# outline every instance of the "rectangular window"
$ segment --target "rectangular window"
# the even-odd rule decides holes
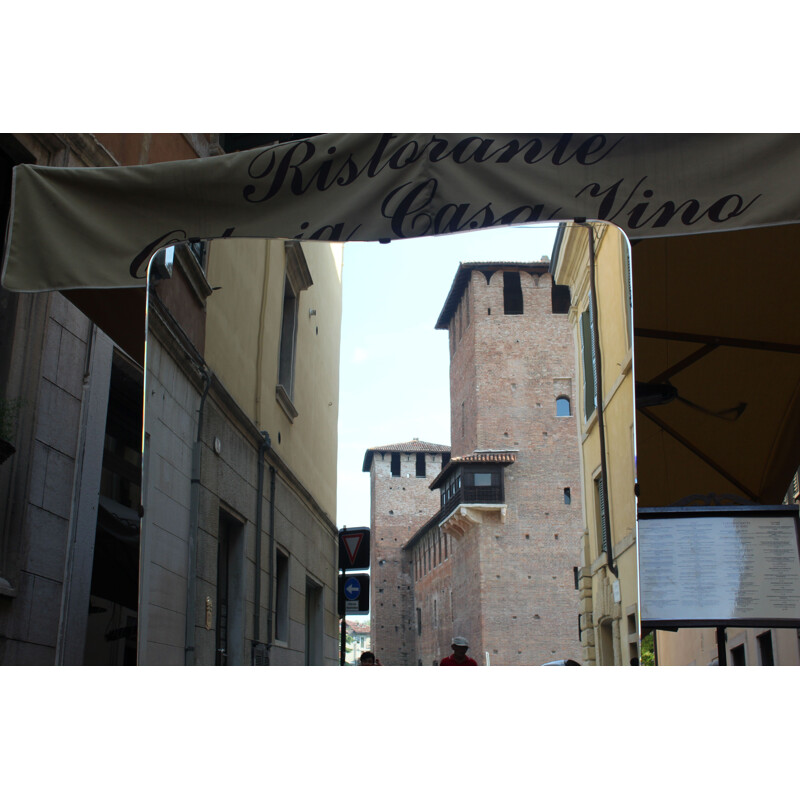
[[[734,666],[746,666],[745,644],[742,644],[732,648],[730,652],[731,656],[731,664]]]
[[[757,636],[758,647],[759,649],[760,664],[763,666],[774,666],[774,656],[771,630],[764,633]]]
[[[631,268],[628,243],[624,235],[620,234],[621,246],[622,253],[621,262],[622,262],[624,303],[626,324],[626,339],[629,349],[632,345],[633,337],[633,319],[632,298],[631,275]]]
[[[492,481],[493,473],[474,473],[473,477],[474,481],[474,486],[478,487],[483,486],[492,486]]]
[[[417,626],[417,635],[421,637],[422,631],[422,621],[421,608],[416,608]]]
[[[391,475],[396,477],[401,475],[400,457],[400,453],[391,453]]]
[[[595,509],[596,531],[598,550],[598,556],[600,552],[608,552],[608,526],[605,514],[605,491],[603,483],[603,478],[602,473],[597,475],[594,481],[595,495]]]
[[[289,613],[289,556],[278,550],[276,554],[276,590],[275,617],[275,638],[280,641],[288,642]]]
[[[584,391],[584,418],[588,421],[595,409],[596,365],[594,355],[594,345],[593,316],[591,308],[591,296],[588,309],[581,314],[580,323],[582,368]]]
[[[416,476],[425,478],[426,474],[426,458],[424,453],[416,453]]]
[[[297,325],[298,298],[287,275],[284,281],[283,315],[282,320],[279,360],[279,375],[278,382],[283,388],[289,399],[293,401],[293,387]]]
[[[523,314],[523,299],[519,272],[503,272],[503,278],[504,314],[509,315],[519,315]]]
[[[322,646],[323,642],[323,614],[322,587],[311,579],[307,577],[306,586],[305,621],[305,665],[318,666],[323,664]]]
[[[215,664],[220,665],[241,665],[243,661],[244,625],[244,592],[243,575],[244,545],[243,524],[231,515],[220,508],[218,517],[216,625],[216,653]]]

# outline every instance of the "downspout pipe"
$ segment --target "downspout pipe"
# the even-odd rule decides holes
[[[595,403],[597,412],[603,489],[601,500],[603,507],[603,517],[606,521],[608,534],[607,539],[607,545],[608,567],[615,577],[619,577],[617,567],[614,560],[610,511],[608,498],[609,490],[605,438],[602,369],[596,284],[596,268],[593,226],[584,219],[575,219],[576,223],[587,228],[589,236],[588,248],[589,252],[590,289],[592,309],[593,329],[593,354],[596,366],[595,397]]]
[[[200,491],[202,443],[201,438],[205,404],[211,383],[211,373],[204,365],[201,369],[204,384],[199,406],[196,439],[193,446],[191,484],[190,517],[188,544],[188,562],[185,630],[185,665],[193,665],[195,661],[195,625],[197,576],[196,572],[197,550],[197,536],[199,521],[199,501]]]
[[[256,526],[255,553],[255,575],[254,590],[255,598],[253,620],[253,647],[260,641],[261,579],[261,551],[263,500],[264,468],[264,460],[266,451],[271,448],[271,440],[267,431],[261,431],[262,441],[259,446],[258,457],[258,467],[256,513],[255,522]],[[270,577],[272,571],[270,566]]]

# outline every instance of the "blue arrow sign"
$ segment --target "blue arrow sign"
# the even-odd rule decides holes
[[[361,590],[360,583],[358,579],[354,577],[351,577],[346,580],[344,587],[344,593],[347,599],[354,600],[358,598]]]

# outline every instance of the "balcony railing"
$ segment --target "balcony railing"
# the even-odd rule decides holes
[[[503,487],[463,487],[442,506],[439,517],[444,518],[458,506],[464,504],[500,504],[504,503],[504,494]]]

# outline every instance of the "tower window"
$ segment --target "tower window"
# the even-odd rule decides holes
[[[424,453],[416,453],[416,477],[425,477],[426,473],[426,462]]]
[[[569,487],[563,489],[564,504],[568,505],[571,504],[571,491]]]
[[[556,413],[557,417],[567,417],[571,416],[571,406],[569,398],[562,396],[556,399]]]
[[[391,453],[391,475],[396,477],[400,476],[401,472],[400,461],[400,453]]]
[[[517,272],[503,272],[503,278],[504,314],[509,315],[518,315],[523,314],[523,300],[521,287],[520,274]]]

